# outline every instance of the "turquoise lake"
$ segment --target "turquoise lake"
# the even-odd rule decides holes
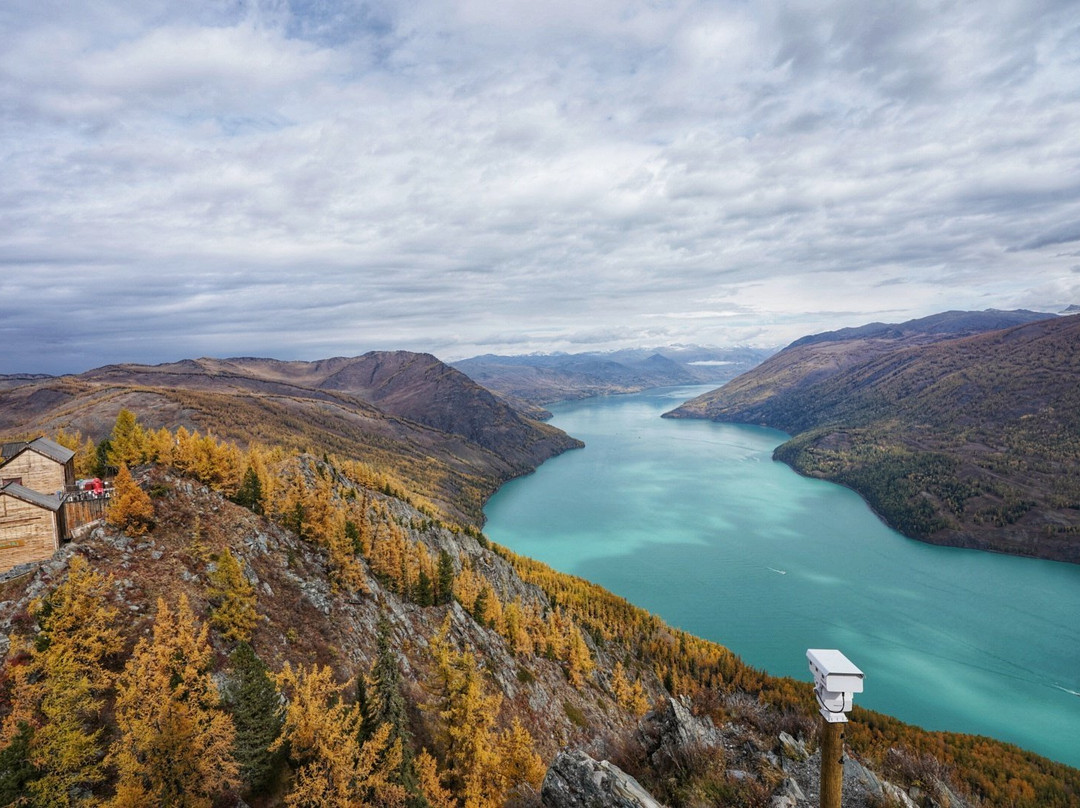
[[[553,406],[553,424],[586,442],[586,447],[550,460],[534,474],[507,483],[488,503],[485,532],[494,542],[599,584],[679,627],[727,646],[754,667],[811,682],[804,651],[813,647],[838,648],[865,672],[865,690],[854,701],[923,727],[993,736],[1074,766],[1080,766],[1080,566],[933,546],[910,540],[884,526],[855,493],[830,483],[803,478],[770,457],[773,449],[787,437],[780,432],[749,426],[662,419],[658,415],[709,388],[668,388],[635,395],[592,399]]]

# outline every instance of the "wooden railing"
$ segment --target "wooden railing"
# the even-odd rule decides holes
[[[98,492],[70,487],[65,492],[63,496],[63,502],[84,502],[104,499],[105,500],[109,499],[113,490],[111,485]]]
[[[65,493],[59,514],[60,532],[62,540],[68,540],[78,528],[104,517],[110,501],[112,489],[107,487],[103,492],[81,491]]]

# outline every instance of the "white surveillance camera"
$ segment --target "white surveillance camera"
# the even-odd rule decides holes
[[[854,693],[863,692],[863,672],[858,668],[840,651],[833,649],[808,649],[806,653],[810,669],[815,679],[815,693],[822,716],[830,723],[841,723],[847,721],[846,713],[852,709],[852,697]]]

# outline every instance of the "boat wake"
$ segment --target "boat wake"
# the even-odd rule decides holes
[[[771,571],[772,571],[781,575],[785,575],[787,574],[785,570],[782,570],[771,567],[766,567]]]
[[[1080,692],[1058,685],[1053,685],[1054,688],[1075,696],[1080,697]]]

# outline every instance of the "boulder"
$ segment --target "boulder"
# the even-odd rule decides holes
[[[882,784],[886,799],[891,801],[902,808],[919,808],[903,789],[888,781],[883,781]]]
[[[789,777],[784,780],[775,795],[788,798],[794,804],[802,801],[806,799],[805,794],[795,779]]]
[[[667,697],[660,706],[645,715],[638,730],[640,743],[653,765],[663,768],[665,763],[680,760],[686,752],[722,746],[723,736],[708,717],[701,718],[693,715],[682,700]]]
[[[664,808],[635,779],[607,760],[597,761],[584,752],[563,750],[555,758],[544,779],[541,789],[541,800],[547,808]]]
[[[780,745],[783,757],[799,762],[807,760],[810,756],[805,744],[802,740],[798,740],[788,733],[782,731],[779,736]]]
[[[854,784],[862,788],[875,799],[884,800],[884,790],[883,781],[873,772],[864,766],[861,762],[850,756],[845,756],[843,766],[843,774],[845,785]]]
[[[969,808],[968,803],[954,792],[949,785],[939,778],[935,778],[933,791],[932,804],[938,808]]]

